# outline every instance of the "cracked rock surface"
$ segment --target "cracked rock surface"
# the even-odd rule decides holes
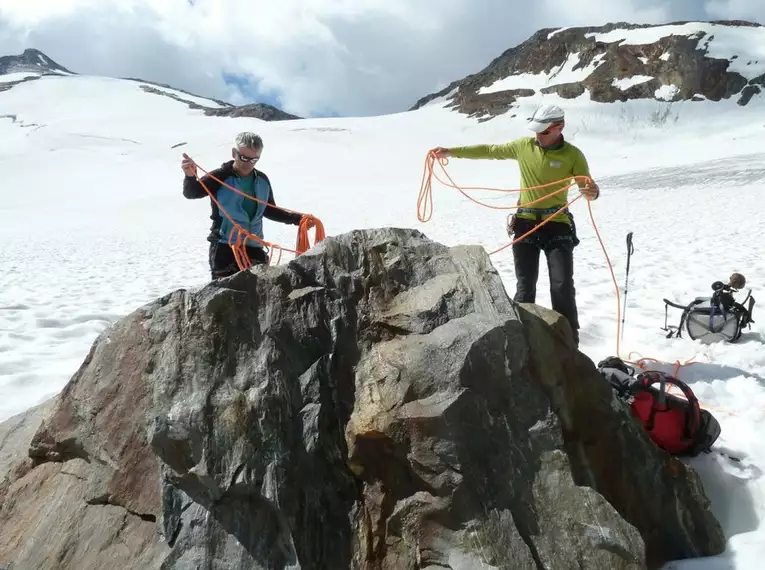
[[[445,247],[410,229],[365,230],[331,237],[287,265],[255,268],[194,291],[177,291],[134,311],[101,334],[80,368],[56,400],[0,425],[0,561],[9,569],[221,569],[232,570],[565,569],[607,570],[656,568],[667,560],[722,552],[725,540],[695,473],[657,449],[618,403],[590,360],[574,349],[567,324],[556,314],[536,306],[513,304],[483,248]]]

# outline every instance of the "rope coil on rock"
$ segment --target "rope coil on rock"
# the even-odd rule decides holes
[[[194,160],[190,159],[195,167],[202,171],[206,176],[245,198],[273,207],[285,212],[300,215],[301,219],[299,224],[295,249],[290,249],[262,239],[235,222],[231,215],[223,207],[199,175],[195,175],[196,178],[223,215],[227,218],[232,225],[232,229],[227,239],[228,245],[232,248],[233,254],[239,270],[245,270],[252,267],[253,263],[247,252],[247,244],[250,239],[266,249],[268,257],[269,266],[274,259],[274,250],[278,251],[277,265],[281,260],[282,252],[287,251],[293,253],[297,256],[310,249],[309,231],[312,226],[315,230],[314,235],[314,245],[322,241],[326,238],[324,226],[318,218],[312,215],[288,209],[250,195],[228,184],[200,166]]]

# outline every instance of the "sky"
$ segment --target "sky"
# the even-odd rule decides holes
[[[615,21],[658,23],[681,20],[745,19],[765,24],[765,2],[754,0],[591,0],[577,4],[568,0],[445,0],[435,3],[430,0],[247,0],[63,0],[0,0],[0,56],[20,53],[27,48],[37,48],[62,65],[77,73],[139,78],[162,83],[235,104],[265,102],[302,117],[377,115],[405,111],[419,99],[483,68],[504,51],[524,41],[540,28],[583,25],[600,25]]]

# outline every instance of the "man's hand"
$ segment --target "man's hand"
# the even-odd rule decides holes
[[[448,157],[451,154],[449,149],[448,148],[440,147],[436,147],[430,150],[430,152],[434,154],[439,159]]]
[[[181,165],[182,169],[186,176],[196,176],[197,172],[196,170],[196,166],[192,159],[185,153],[183,153],[183,159]]]
[[[595,182],[590,179],[580,191],[588,201],[596,200],[599,196],[599,186]]]
[[[508,216],[507,225],[507,231],[508,237],[512,238],[515,232],[514,230],[516,217],[514,214],[512,214]]]

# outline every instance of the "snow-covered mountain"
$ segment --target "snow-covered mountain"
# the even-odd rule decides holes
[[[210,210],[206,200],[185,200],[181,194],[181,152],[186,152],[208,170],[229,158],[235,134],[246,129],[259,132],[266,144],[259,167],[270,175],[278,205],[318,216],[330,236],[360,227],[411,226],[446,244],[483,244],[490,252],[508,243],[504,222],[518,194],[472,193],[496,208],[481,208],[456,191],[434,184],[434,217],[427,223],[418,222],[416,204],[428,148],[505,140],[528,135],[523,119],[542,101],[556,101],[567,110],[566,136],[584,151],[603,196],[592,204],[593,219],[582,199],[572,206],[581,243],[576,250],[576,284],[582,330],[582,350],[596,362],[615,353],[618,338],[617,299],[609,261],[621,288],[625,283],[624,235],[634,230],[635,251],[631,264],[621,356],[696,363],[678,372],[719,420],[723,431],[716,447],[741,461],[718,454],[693,459],[728,539],[727,553],[713,559],[675,562],[665,570],[756,569],[765,555],[765,444],[759,434],[765,418],[765,321],[755,305],[755,323],[738,344],[704,346],[686,339],[665,339],[663,298],[682,303],[711,291],[710,284],[740,270],[756,298],[765,297],[765,252],[760,214],[765,183],[765,152],[761,144],[765,122],[765,98],[757,91],[765,62],[763,28],[747,25],[692,23],[660,27],[619,25],[597,28],[539,31],[537,44],[514,47],[486,69],[420,102],[414,110],[379,117],[270,120],[237,114],[236,107],[140,80],[85,76],[68,71],[43,54],[38,68],[7,67],[0,77],[0,167],[3,173],[0,233],[0,422],[59,391],[81,364],[97,334],[140,305],[177,288],[201,286],[208,281],[207,244]],[[451,160],[447,168],[454,180],[465,186],[517,189],[519,174],[515,162]],[[295,242],[296,228],[265,221],[266,238],[289,248]],[[512,254],[508,249],[491,256],[511,295],[515,286]],[[542,259],[537,302],[549,307],[549,279]]]
[[[581,27],[540,30],[523,43],[508,50],[490,63],[486,68],[418,101],[414,110],[436,98],[442,98],[459,111],[485,120],[515,110],[519,102],[532,100],[536,103],[547,98],[605,103],[638,99],[674,102],[735,100],[738,105],[747,105],[753,97],[760,97],[765,84],[765,27],[755,23],[732,21],[728,22],[682,22],[664,25],[642,25],[615,23],[599,27]]]
[[[134,78],[112,78],[118,81],[123,81],[136,84],[146,93],[174,99],[193,109],[203,111],[206,115],[230,117],[252,117],[270,121],[298,119],[299,117],[285,112],[269,104],[251,104],[238,106],[222,101],[199,96],[171,86]],[[21,54],[0,57],[0,91],[8,90],[19,84],[50,77],[66,76],[82,78],[86,76],[76,74],[57,63],[41,51],[29,47]]]

